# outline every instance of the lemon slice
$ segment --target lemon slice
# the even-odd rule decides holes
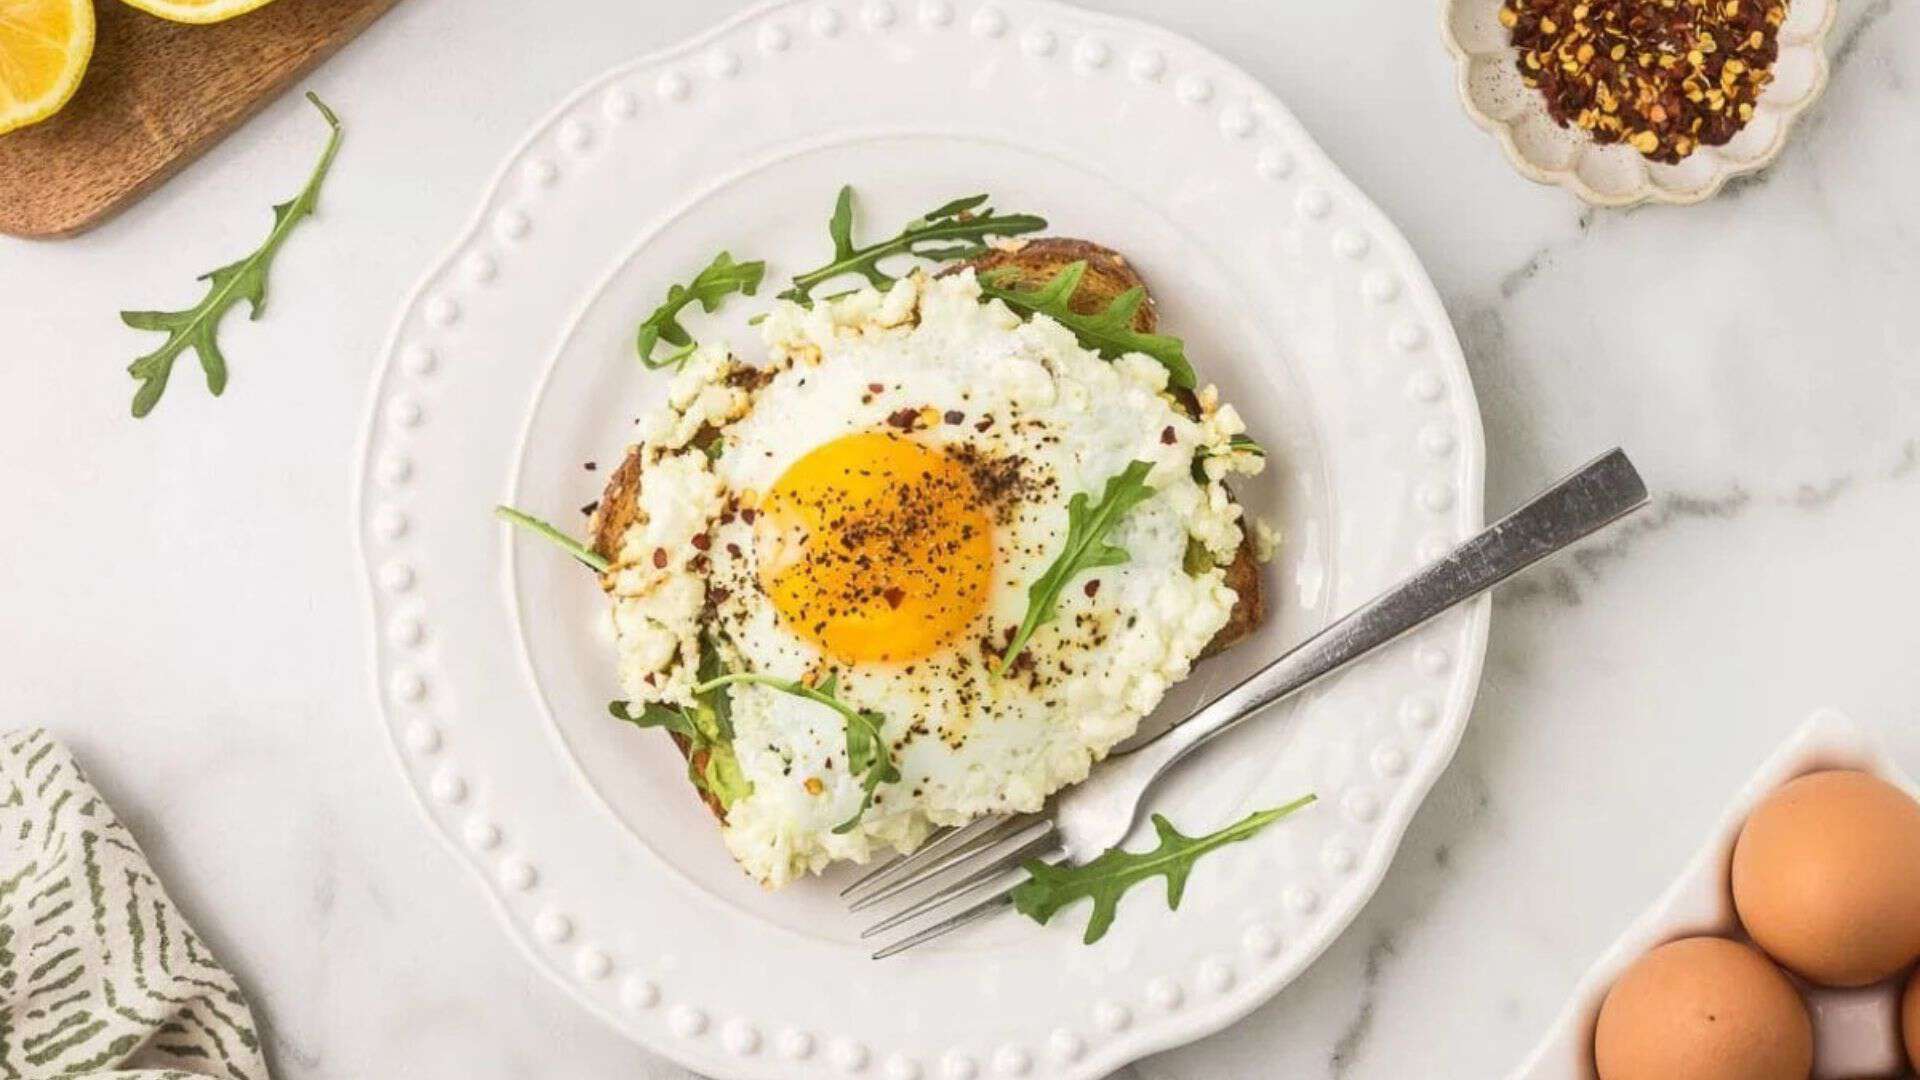
[[[271,0],[125,0],[129,5],[173,22],[202,24],[219,22],[249,12],[266,4]]]
[[[58,111],[78,89],[93,49],[96,28],[91,0],[0,0],[0,134],[41,120]]]

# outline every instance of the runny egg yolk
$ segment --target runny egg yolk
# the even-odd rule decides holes
[[[758,579],[781,618],[793,630],[842,663],[904,661],[930,654],[960,636],[986,603],[992,575],[992,519],[969,470],[950,454],[889,432],[865,432],[844,436],[819,446],[791,464],[762,499],[754,523]]]

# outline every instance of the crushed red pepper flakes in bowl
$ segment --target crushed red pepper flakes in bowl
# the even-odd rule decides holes
[[[1778,49],[1778,31],[1786,16],[1787,0],[1505,0],[1498,16],[1517,52],[1516,63],[1524,83],[1542,94],[1549,113],[1560,126],[1582,128],[1599,144],[1626,143],[1652,161],[1678,163],[1703,145],[1725,145],[1752,119],[1755,101],[1771,80]]]

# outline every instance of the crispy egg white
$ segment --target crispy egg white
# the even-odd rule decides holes
[[[666,405],[644,420],[640,511],[611,577],[622,684],[633,701],[690,702],[702,635],[718,641],[725,668],[817,684],[834,676],[841,701],[882,715],[884,737],[900,773],[848,831],[833,831],[861,806],[861,778],[848,771],[844,720],[829,707],[762,685],[731,686],[733,749],[752,792],[727,808],[724,840],[744,869],[771,887],[840,859],[863,861],[882,849],[910,850],[934,827],[993,812],[1034,810],[1129,735],[1227,620],[1235,600],[1220,571],[1241,542],[1240,512],[1220,482],[1227,473],[1257,471],[1261,458],[1229,446],[1241,421],[1209,391],[1193,420],[1168,396],[1165,368],[1141,354],[1105,361],[1047,317],[1023,320],[997,301],[983,303],[971,272],[932,280],[920,275],[807,308],[781,302],[762,323],[770,364],[755,369],[703,348],[674,382]],[[1134,459],[1151,463],[1151,494],[1106,537],[1129,553],[1126,563],[1076,575],[1012,672],[997,677],[988,666],[1027,612],[1029,587],[1063,549],[1071,497],[1095,498]]]

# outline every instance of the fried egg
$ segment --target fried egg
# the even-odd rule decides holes
[[[642,427],[639,509],[609,580],[624,691],[635,702],[693,707],[703,646],[720,668],[832,688],[840,702],[878,717],[883,745],[900,776],[867,796],[848,760],[847,721],[832,707],[769,685],[727,686],[733,753],[743,790],[725,809],[724,841],[747,873],[773,888],[831,863],[916,847],[932,829],[988,813],[1037,810],[1051,792],[1078,780],[1153,709],[1228,619],[1237,596],[1222,578],[1242,539],[1241,512],[1221,483],[1228,473],[1258,471],[1262,459],[1232,444],[1241,420],[1208,389],[1194,418],[1169,394],[1166,369],[1143,354],[1103,359],[1046,316],[1024,319],[997,301],[983,302],[971,271],[938,278],[915,276],[809,307],[780,301],[761,323],[768,362],[751,366],[712,346],[696,351]],[[1147,462],[1150,492],[1104,538],[1127,552],[1126,561],[1075,575],[1009,671],[995,666],[1028,611],[1030,588],[1063,551],[1073,496],[1093,498],[1133,461]]]

